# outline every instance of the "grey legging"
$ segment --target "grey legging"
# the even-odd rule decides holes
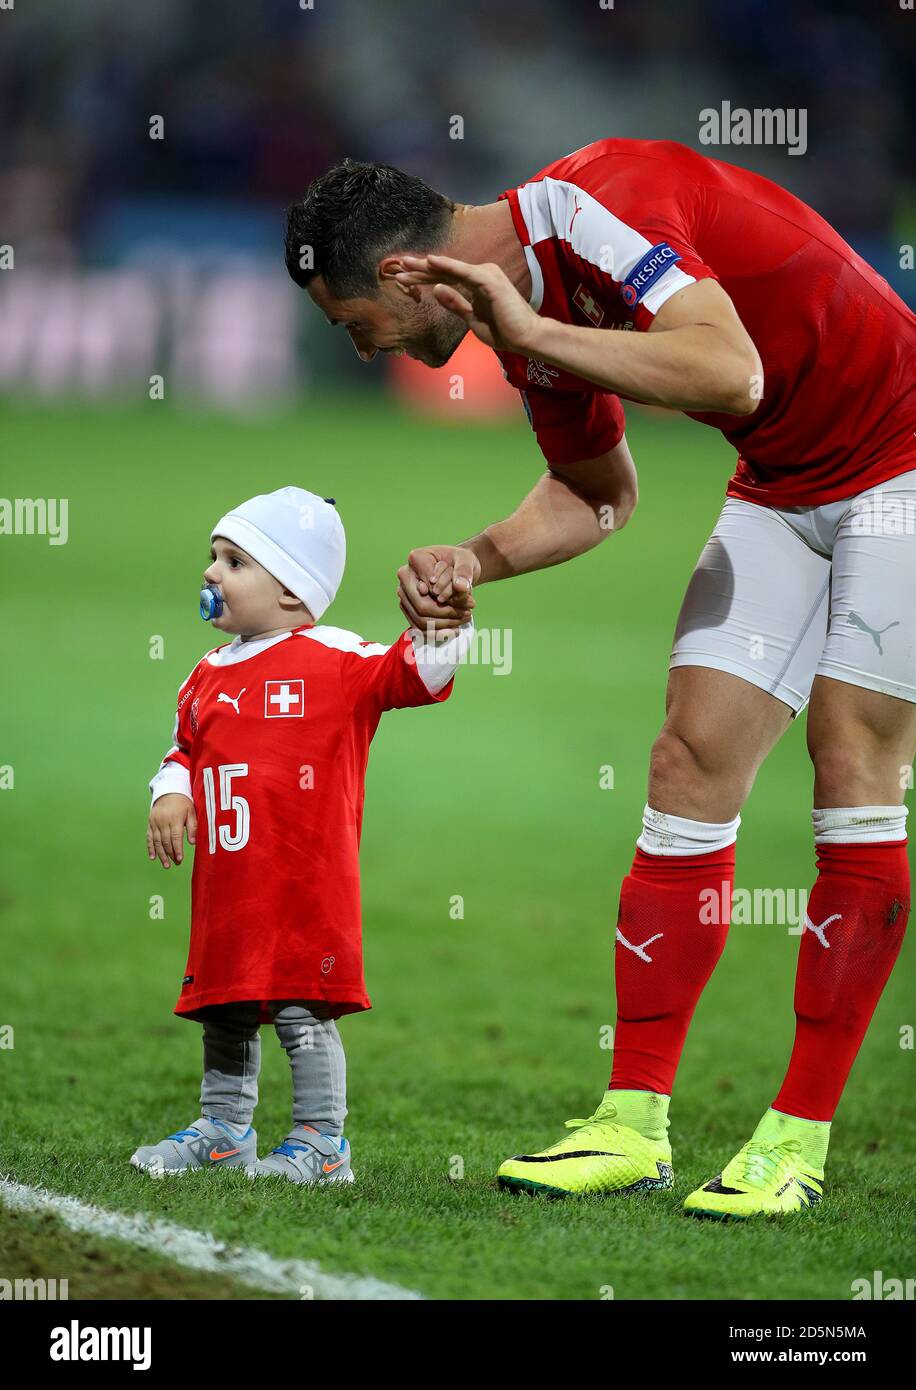
[[[346,1113],[346,1060],[340,1036],[325,1004],[312,1001],[281,1001],[269,1004],[276,1033],[289,1058],[292,1073],[294,1122],[311,1125],[325,1134],[340,1135]],[[259,1005],[254,1001],[210,1007],[202,1016],[204,1069],[200,1100],[202,1113],[239,1125],[250,1125],[258,1098],[258,1080],[260,1065]]]

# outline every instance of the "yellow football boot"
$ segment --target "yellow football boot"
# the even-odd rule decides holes
[[[543,1152],[517,1155],[503,1162],[498,1170],[498,1185],[506,1190],[558,1197],[589,1194],[619,1194],[670,1189],[674,1183],[669,1139],[647,1139],[633,1128],[613,1123],[618,1110],[608,1094],[591,1117],[565,1121],[571,1133]]]
[[[802,1145],[796,1138],[778,1142],[756,1138],[749,1141],[718,1175],[688,1196],[684,1204],[685,1212],[695,1216],[722,1220],[743,1219],[760,1214],[780,1214],[812,1207],[820,1202],[823,1194],[824,1172],[802,1158]]]

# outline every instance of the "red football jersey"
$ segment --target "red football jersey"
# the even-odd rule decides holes
[[[558,321],[613,330],[647,330],[666,298],[695,281],[710,276],[722,283],[759,352],[764,370],[764,394],[752,416],[686,412],[694,418],[719,428],[740,453],[728,490],[729,495],[780,506],[815,505],[850,496],[916,467],[916,318],[885,281],[809,206],[771,181],[671,142],[610,139],[593,143],[547,166],[524,185],[504,192],[533,277],[532,308]],[[597,457],[619,441],[625,424],[618,397],[575,375],[516,354],[499,353],[508,381],[520,389],[541,449],[551,465]]]
[[[358,856],[369,745],[384,710],[440,702],[450,695],[456,666],[474,631],[470,623],[443,644],[428,645],[410,628],[392,646],[370,643],[340,628],[307,625],[276,637],[228,644],[206,654],[180,688],[173,746],[150,785],[154,798],[175,790],[191,797],[199,820],[193,869],[190,951],[176,1014],[191,1015],[204,1005],[258,999],[267,1022],[266,1000],[327,1000],[336,1016],[370,1007],[363,977]]]

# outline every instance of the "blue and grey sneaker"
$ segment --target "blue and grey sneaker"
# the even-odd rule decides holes
[[[250,1126],[240,1137],[229,1125],[214,1116],[200,1118],[190,1127],[172,1134],[155,1146],[142,1146],[135,1151],[130,1161],[133,1166],[156,1177],[206,1168],[240,1166],[250,1170],[257,1161],[257,1137],[254,1128]]]
[[[326,1135],[307,1125],[297,1124],[283,1142],[255,1166],[251,1176],[271,1175],[284,1177],[296,1183],[321,1184],[340,1182],[349,1183],[355,1181],[351,1168],[351,1146],[343,1136]]]

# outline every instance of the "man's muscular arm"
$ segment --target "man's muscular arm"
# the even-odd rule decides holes
[[[637,475],[625,437],[614,449],[596,459],[548,469],[510,517],[460,544],[475,554],[481,566],[476,583],[503,579],[562,563],[592,549],[614,531],[620,531],[632,515],[638,499]],[[451,595],[445,591],[439,596],[447,600]]]
[[[593,548],[613,532],[623,528],[636,506],[638,495],[636,471],[625,437],[616,447],[596,459],[555,467],[541,477],[513,514],[457,546],[432,546],[414,550],[398,572],[400,605],[409,622],[421,628],[430,622],[437,628],[453,628],[465,621],[474,605],[472,585],[510,577],[560,564]]]
[[[660,307],[647,333],[617,333],[542,319],[532,355],[607,389],[644,402],[689,411],[751,415],[757,407],[763,388],[763,368],[755,347],[726,292],[714,280],[706,279],[680,289]]]

